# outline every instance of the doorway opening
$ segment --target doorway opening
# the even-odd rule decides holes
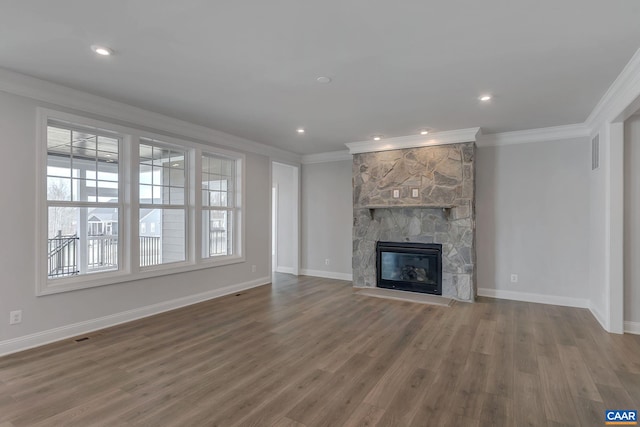
[[[285,273],[299,275],[299,220],[300,216],[299,199],[299,167],[272,161],[272,265],[272,272]]]

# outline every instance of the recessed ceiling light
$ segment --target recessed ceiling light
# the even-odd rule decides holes
[[[306,133],[305,132],[305,129],[303,128],[298,128],[297,131],[297,133],[302,134]]]
[[[93,49],[92,50],[99,55],[104,56],[109,56],[113,54],[113,50],[107,47],[95,45],[94,45],[90,47]]]
[[[333,80],[329,77],[325,76],[321,76],[316,79],[316,81],[319,83],[323,84],[327,84],[331,82]]]
[[[490,101],[492,98],[492,96],[487,94],[488,95],[483,95],[479,97],[479,100],[485,102]]]
[[[426,135],[430,132],[428,130],[424,129],[420,131],[420,134],[422,135]]]
[[[374,136],[373,139],[374,141],[378,141],[382,139],[382,137],[380,136]]]

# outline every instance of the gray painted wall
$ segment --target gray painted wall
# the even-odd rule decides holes
[[[35,294],[36,210],[35,181],[37,175],[35,162],[36,134],[36,107],[41,104],[29,99],[0,92],[0,146],[6,159],[0,171],[2,209],[0,209],[0,234],[4,243],[0,248],[0,342],[35,333],[201,293],[269,276],[270,268],[268,264],[269,244],[269,200],[270,194],[269,159],[264,156],[248,153],[246,157],[246,202],[244,212],[246,219],[246,262],[237,264],[76,291],[38,297]],[[21,324],[8,326],[8,312],[23,309],[23,320]],[[251,265],[257,265],[257,272],[251,273]],[[73,113],[82,113],[58,108]]]
[[[351,275],[352,271],[351,263],[352,255],[352,160],[314,164],[306,164],[302,166],[302,265],[302,269]],[[330,259],[330,265],[325,264],[326,259]]]
[[[277,210],[277,241],[276,264],[277,270],[283,272],[290,272],[294,267],[294,261],[295,253],[293,245],[295,221],[294,220],[295,211],[294,200],[294,174],[296,169],[288,165],[277,163],[273,163],[272,174],[273,180],[273,184],[277,186],[278,191]]]
[[[624,197],[625,201],[624,214],[624,306],[624,321],[640,322],[640,187],[640,148],[640,116],[633,116],[625,122],[624,183],[625,190]]]
[[[589,295],[591,311],[598,317],[601,323],[606,324],[609,311],[609,296],[605,268],[605,258],[607,254],[606,243],[606,233],[609,226],[609,222],[606,210],[607,188],[606,176],[608,165],[608,133],[603,126],[599,131],[599,145],[600,165],[597,169],[590,171],[589,178],[590,189],[589,230]]]
[[[592,235],[590,224],[590,142],[585,138],[551,142],[478,148],[476,152],[476,216],[478,279],[479,288],[588,300],[601,289],[589,289],[590,261],[589,240]],[[303,165],[303,268],[322,268],[325,256],[321,253],[312,253],[310,247],[318,236],[325,242],[331,242],[332,252],[344,251],[345,258],[350,260],[351,242],[345,238],[351,226],[352,208],[346,200],[350,195],[340,186],[350,184],[351,161]],[[519,275],[519,283],[513,284],[509,281],[511,272]],[[332,206],[330,218],[323,221],[327,204]],[[333,226],[312,228],[312,220]]]
[[[477,196],[476,201],[477,225],[478,288],[491,289],[584,299],[589,299],[589,276],[590,142],[586,138],[561,141],[481,148],[477,150]],[[518,274],[518,283],[510,283],[511,273]]]

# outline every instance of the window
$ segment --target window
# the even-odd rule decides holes
[[[242,213],[243,201],[241,188],[244,157],[240,154],[73,115],[39,108],[41,137],[38,142],[40,172],[39,199],[43,207],[39,213],[38,235],[42,245],[38,256],[39,274],[37,291],[40,295],[128,281],[171,273],[244,262],[242,239],[243,227]]]
[[[115,270],[119,270],[119,241],[117,233],[113,234],[113,223],[119,222],[122,209],[119,188],[119,167],[120,139],[111,135],[100,135],[93,131],[73,128],[53,123],[47,126],[47,248],[48,258],[47,277],[51,279]]]
[[[139,146],[139,221],[141,225],[146,221],[151,220],[151,230],[154,235],[145,235],[140,225],[140,266],[143,267],[161,264],[184,261],[186,257],[186,196],[185,191],[186,151],[161,145],[157,142],[143,139]],[[159,224],[158,233],[155,232],[155,222]]]
[[[209,153],[203,153],[202,158],[202,220],[203,238],[202,257],[207,258],[234,254],[234,225],[237,220],[238,212],[236,198],[236,159],[229,158]]]

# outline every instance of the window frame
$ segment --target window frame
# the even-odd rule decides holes
[[[237,256],[236,252],[242,252],[243,244],[243,232],[244,228],[239,229],[236,225],[242,222],[244,217],[242,209],[243,205],[241,197],[244,193],[242,169],[243,163],[238,161],[238,159],[229,153],[223,153],[222,151],[202,150],[199,154],[200,162],[204,156],[218,157],[227,160],[231,160],[235,161],[232,174],[234,179],[232,196],[233,200],[232,206],[204,206],[200,198],[199,205],[199,214],[198,219],[201,223],[202,229],[202,215],[208,211],[225,211],[232,216],[231,238],[232,242],[232,253],[225,255],[213,255],[204,256],[203,251],[204,245],[200,244],[200,250],[199,255],[204,262],[210,263],[214,263],[218,260],[222,260]],[[201,162],[198,168],[199,177],[198,182],[199,186],[197,190],[201,199],[203,190],[202,176],[204,173]],[[203,229],[201,236],[205,234]],[[230,192],[227,191],[227,197]]]
[[[139,180],[140,172],[140,160],[139,155],[140,145],[148,145],[154,147],[167,149],[184,151],[184,161],[185,165],[184,170],[184,203],[180,205],[174,205],[170,203],[162,203],[158,204],[150,203],[140,203],[140,198],[138,193],[137,200],[137,211],[135,217],[139,227],[140,213],[141,209],[159,209],[163,210],[167,209],[180,210],[184,212],[184,260],[142,266],[139,262],[139,255],[136,259],[138,268],[142,271],[151,271],[166,266],[175,266],[188,265],[191,256],[189,248],[192,238],[189,232],[193,222],[189,217],[189,208],[193,203],[189,188],[193,185],[190,172],[191,165],[189,148],[181,145],[169,143],[162,139],[139,137],[136,146],[138,153],[137,163],[135,167],[136,178],[132,184],[139,190],[141,185]],[[139,244],[140,231],[139,229],[136,237]],[[140,253],[138,245],[138,255]]]
[[[46,236],[49,240],[49,224],[48,219],[51,208],[68,208],[79,209],[102,208],[116,208],[118,212],[118,222],[123,223],[124,199],[121,186],[122,180],[122,166],[120,162],[120,156],[124,142],[121,134],[114,132],[108,132],[101,129],[62,122],[54,120],[48,120],[44,131],[46,140],[46,163],[44,172],[46,184],[45,206],[47,222]],[[70,200],[49,200],[48,195],[49,161],[48,138],[49,127],[63,128],[72,132],[85,132],[93,134],[97,137],[101,136],[118,140],[118,173],[118,198],[116,202],[101,202],[97,200],[99,195],[98,184],[102,180],[98,180],[99,168],[95,169],[96,175],[96,201],[82,200],[74,200],[73,191],[73,178],[71,178]],[[122,251],[122,243],[118,234],[117,251],[116,259],[117,265],[116,269],[90,272],[86,271],[82,273],[81,270],[89,266],[77,264],[79,276],[98,275],[102,273],[112,273],[120,270],[123,262]],[[87,216],[86,230],[87,236],[79,236],[78,242],[86,241],[80,244],[80,249],[87,249],[89,244],[90,230],[95,228],[104,233],[106,228],[102,227],[102,223],[91,222]],[[47,280],[64,283],[66,279],[70,279],[72,276],[51,278],[47,276]],[[73,169],[70,169],[70,177],[73,177]],[[76,178],[80,180],[87,180],[87,178]],[[76,157],[68,157],[71,159]]]
[[[35,270],[36,278],[35,295],[41,296],[198,270],[245,262],[245,216],[243,212],[246,206],[245,177],[246,156],[242,153],[220,148],[213,142],[209,144],[152,132],[46,108],[38,107],[36,130],[36,189]],[[93,129],[101,134],[117,135],[121,138],[119,158],[119,192],[120,204],[118,233],[119,237],[119,269],[115,270],[54,279],[49,279],[47,273],[48,204],[47,195],[47,127],[51,121],[60,125],[67,124],[87,130]],[[158,141],[185,151],[187,165],[185,172],[185,261],[175,262],[144,267],[139,267],[139,144],[143,139]],[[202,240],[201,157],[203,152],[230,158],[235,160],[237,192],[236,197],[238,217],[234,225],[234,247],[238,250],[231,255],[202,258]]]

